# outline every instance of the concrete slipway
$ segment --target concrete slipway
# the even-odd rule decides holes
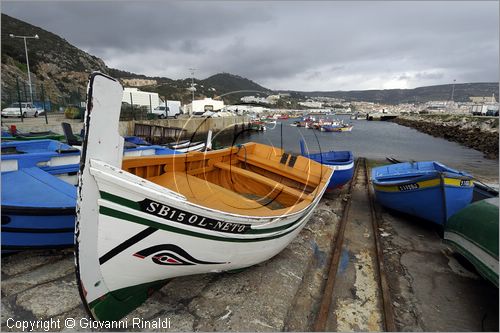
[[[313,330],[329,266],[333,242],[345,203],[349,198],[346,188],[325,196],[304,230],[285,250],[270,260],[237,273],[211,274],[176,278],[151,297],[147,302],[128,316],[128,330],[141,330],[132,326],[133,317],[149,320],[168,317],[171,327],[166,331],[309,331]],[[432,225],[382,211],[383,221],[378,231],[381,241],[397,331],[498,331],[498,289],[476,275],[472,269],[455,257],[441,241]],[[11,327],[14,320],[58,319],[75,318],[77,323],[86,316],[76,287],[73,254],[70,250],[32,251],[2,257],[1,310],[1,329],[5,331],[18,331]],[[337,290],[334,299],[342,294],[343,306],[362,312],[367,303],[360,302],[361,295],[378,293],[376,284],[357,285],[357,290]],[[342,326],[337,309],[333,308],[327,330],[371,330],[374,326]],[[350,270],[354,280],[357,274],[364,274],[359,258],[346,258],[342,269]],[[66,328],[62,323],[60,330],[89,330],[81,327]]]

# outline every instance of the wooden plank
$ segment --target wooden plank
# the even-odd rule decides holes
[[[254,172],[247,170],[234,166],[219,162],[214,164],[214,167],[244,176],[261,183],[269,186],[275,189],[298,198],[302,200],[308,198],[309,194],[300,191],[284,185],[276,181],[263,176]]]

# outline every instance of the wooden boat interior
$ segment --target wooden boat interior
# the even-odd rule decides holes
[[[195,152],[179,155],[136,157],[124,157],[122,168],[124,170],[181,194],[190,202],[206,207],[240,215],[267,216],[276,216],[297,211],[307,207],[327,184],[331,172],[329,168],[300,156],[285,154],[279,149],[255,143],[248,143],[244,145],[205,153]]]

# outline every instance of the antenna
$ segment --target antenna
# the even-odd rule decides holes
[[[194,74],[197,69],[195,68],[189,68],[189,69],[191,73],[191,84],[192,98],[192,102],[194,102],[194,93],[195,89],[194,84]],[[193,108],[193,103],[192,106]]]

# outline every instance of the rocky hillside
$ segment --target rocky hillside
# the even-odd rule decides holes
[[[62,96],[68,97],[72,94],[79,93],[84,94],[90,71],[98,70],[106,73],[108,69],[102,60],[87,53],[70,44],[64,39],[50,32],[4,14],[1,15],[1,29],[2,33],[1,46],[2,92],[2,99],[7,98],[16,85],[16,77],[20,79],[20,84],[28,83],[24,44],[21,38],[10,38],[8,34],[32,36],[37,34],[40,39],[29,39],[28,44],[30,67],[32,75],[32,81],[35,85],[35,90],[38,90],[39,85],[43,83],[46,94],[54,101]]]

